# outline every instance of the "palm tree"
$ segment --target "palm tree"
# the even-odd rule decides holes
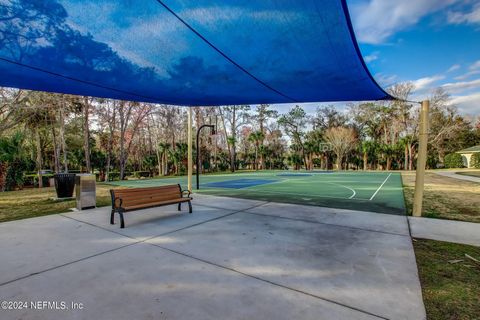
[[[361,145],[363,156],[363,170],[365,170],[365,172],[368,168],[368,161],[369,155],[373,154],[376,148],[376,146],[374,142],[372,141],[363,141],[362,145]]]
[[[159,143],[158,147],[159,163],[159,175],[167,175],[168,173],[168,154],[171,146],[169,143],[165,143],[161,142],[163,143]]]
[[[255,147],[255,159],[254,164],[255,170],[258,170],[258,154],[260,142],[266,137],[262,131],[251,132],[248,138],[249,141],[254,143]]]

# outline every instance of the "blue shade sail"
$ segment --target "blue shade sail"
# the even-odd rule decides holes
[[[271,103],[377,100],[391,98],[373,79],[363,61],[354,36],[345,0],[227,0],[4,0],[0,0],[0,86],[139,101],[194,106]]]

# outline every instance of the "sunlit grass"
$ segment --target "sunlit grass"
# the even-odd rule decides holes
[[[55,189],[52,187],[47,188],[23,189],[25,190],[6,192],[0,193],[0,222],[22,219],[66,212],[75,207],[75,200],[61,201],[52,200],[52,198],[56,197]],[[109,189],[114,188],[114,186],[101,184],[97,184],[97,206],[103,206],[110,205],[111,199],[110,201]]]
[[[422,288],[422,292],[428,320],[446,319],[467,320],[479,319],[480,315],[480,264],[466,257],[465,253],[475,259],[480,260],[480,248],[472,246],[429,240],[415,240],[414,245]]]
[[[480,222],[480,184],[468,181],[461,180],[438,175],[432,172],[427,172],[425,178],[425,187],[423,207],[423,216],[427,217],[456,220],[474,222]],[[402,172],[402,176],[407,212],[411,215],[412,208],[415,178],[415,172]]]

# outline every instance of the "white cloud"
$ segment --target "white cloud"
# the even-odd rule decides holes
[[[477,80],[467,81],[461,82],[447,83],[441,86],[448,92],[451,93],[457,93],[466,90],[480,88],[480,79],[475,79]]]
[[[369,0],[352,5],[352,19],[358,40],[364,43],[377,44],[385,42],[392,34],[416,24],[421,18],[429,14],[441,10],[459,0],[438,0],[434,1],[430,0],[402,1]]]
[[[453,79],[458,80],[465,80],[475,75],[480,74],[480,60],[478,60],[472,64],[467,68],[471,71],[469,71],[466,73],[458,76]]]
[[[386,75],[382,73],[378,73],[374,75],[374,78],[377,82],[379,84],[384,88],[388,87],[392,85],[396,82],[397,78],[397,75]]]
[[[365,56],[364,57],[364,61],[367,63],[369,63],[373,61],[378,59],[378,54],[380,53],[376,52],[373,52],[372,54]]]
[[[424,90],[429,88],[429,86],[435,82],[436,82],[445,78],[445,76],[441,75],[433,75],[435,76],[427,77],[420,78],[411,82],[415,85],[415,90],[416,92]]]
[[[463,12],[459,12],[449,11],[447,17],[449,23],[456,24],[480,24],[480,3],[477,3],[472,9],[472,11],[467,13]]]
[[[479,115],[480,113],[480,93],[473,93],[473,94],[461,96],[453,96],[451,102],[452,104],[457,106],[458,107],[460,112],[464,114],[468,114]]]
[[[480,70],[473,70],[461,75],[454,78],[456,80],[462,80],[462,81],[467,79],[475,75],[480,74]]]
[[[461,66],[459,64],[455,64],[451,66],[447,71],[448,72],[452,72],[457,70],[460,69]]]
[[[473,64],[469,66],[469,70],[475,70],[480,69],[480,60],[477,61],[473,63]]]

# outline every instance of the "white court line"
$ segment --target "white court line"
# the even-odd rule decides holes
[[[341,199],[345,200],[348,199],[362,201],[367,201],[370,199],[366,199],[354,198],[352,196],[348,198],[344,197],[339,197],[322,195],[305,193],[295,193],[291,192],[275,191],[257,190],[253,190],[246,188],[242,188],[238,190],[254,193],[278,194],[294,195],[299,196],[303,196],[317,198],[322,198]],[[209,190],[224,191],[226,190],[224,188],[220,188],[207,187]]]
[[[357,192],[353,189],[347,186],[345,186],[341,184],[330,182],[328,182],[320,181],[329,184],[330,184],[334,185],[348,189],[353,192],[352,193],[352,195],[347,199],[351,199],[355,197],[356,193]],[[275,183],[282,183],[287,181],[291,181],[295,183],[303,183],[305,182],[289,179],[285,179],[277,182],[272,182]],[[254,187],[258,185],[255,185],[251,187]],[[294,193],[298,195],[300,194],[296,193]],[[334,198],[338,198],[336,197],[331,197]],[[346,198],[342,198],[340,199],[344,199]],[[307,183],[312,183],[310,182],[309,182]],[[281,193],[286,193],[284,192],[283,192]],[[327,196],[326,196],[324,197],[329,197]],[[248,186],[247,188],[249,188]]]
[[[338,185],[346,188],[352,191],[354,193],[347,199],[351,199],[355,197],[356,193],[356,191],[354,189],[347,186],[336,184]]]
[[[369,200],[371,201],[373,199],[383,186],[391,175],[393,173],[390,173],[379,187]]]

